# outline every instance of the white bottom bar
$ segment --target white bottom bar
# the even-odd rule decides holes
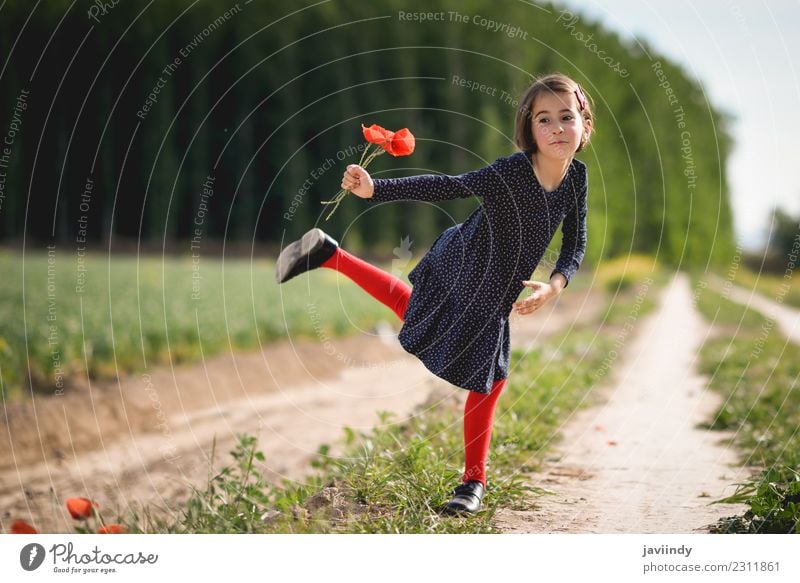
[[[33,581],[93,579],[118,582],[174,580],[179,577],[205,581],[233,581],[238,576],[256,575],[258,581],[317,581],[326,583],[353,582],[407,583],[410,577],[433,581],[678,581],[782,582],[800,580],[798,553],[800,538],[789,535],[623,535],[186,535],[41,535],[23,536],[5,535],[0,537],[0,581]],[[41,563],[37,569],[27,572],[22,563]]]

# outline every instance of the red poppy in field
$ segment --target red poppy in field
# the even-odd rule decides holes
[[[93,513],[93,508],[97,506],[97,505],[87,498],[79,497],[66,499],[66,506],[73,519],[83,519],[91,517]]]
[[[394,133],[391,140],[391,147],[386,150],[394,156],[405,156],[413,153],[415,146],[415,138],[408,128],[403,128]]]
[[[38,534],[38,531],[33,527],[24,521],[19,519],[13,521],[11,525],[10,532],[12,534]]]
[[[98,531],[99,534],[124,534],[127,532],[125,528],[118,524],[111,524],[101,527]]]

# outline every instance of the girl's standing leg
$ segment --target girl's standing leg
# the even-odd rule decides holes
[[[368,263],[344,250],[338,246],[333,255],[320,266],[333,269],[347,276],[375,298],[394,311],[401,320],[403,321],[412,288],[407,284],[398,278]]]
[[[499,397],[506,383],[506,378],[494,382],[492,390],[488,395],[471,391],[466,400],[464,412],[465,471],[462,477],[462,482],[477,480],[486,485],[486,463],[491,437],[495,409]],[[400,319],[404,320],[405,311],[411,294],[411,287],[401,280],[386,272],[337,247],[335,253],[321,265],[346,275],[368,293],[394,311]]]
[[[486,463],[491,437],[495,408],[499,397],[506,383],[507,378],[494,381],[492,390],[489,395],[470,391],[465,404],[464,415],[465,470],[462,478],[462,482],[477,480],[486,485]]]

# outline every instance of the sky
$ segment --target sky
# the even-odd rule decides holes
[[[800,42],[796,39],[800,26],[800,0],[558,0],[557,4],[590,21],[598,22],[628,40],[645,39],[650,47],[674,61],[702,84],[713,106],[734,115],[733,135],[735,144],[727,166],[736,240],[746,249],[755,250],[765,242],[771,209],[778,205],[796,218],[800,215]]]

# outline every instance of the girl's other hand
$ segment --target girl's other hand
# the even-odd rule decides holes
[[[368,172],[360,166],[355,164],[349,165],[344,173],[341,188],[348,190],[361,198],[367,199],[372,197],[374,193],[374,183]]]
[[[514,302],[512,306],[515,312],[520,315],[527,315],[537,310],[550,299],[558,293],[551,284],[535,281],[523,281],[523,285],[534,290],[532,294],[526,298],[520,301]]]

